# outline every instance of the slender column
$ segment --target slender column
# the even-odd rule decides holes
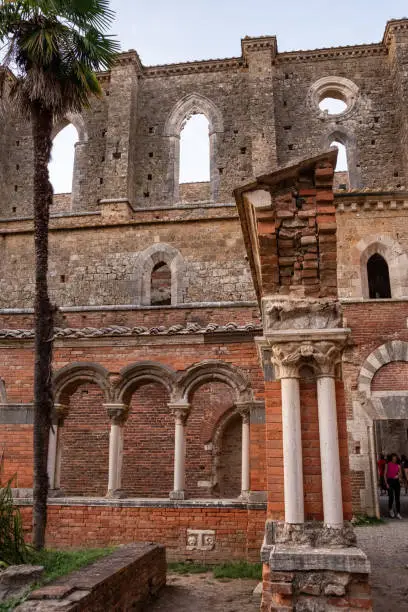
[[[49,486],[50,490],[55,490],[60,488],[61,459],[62,453],[61,454],[60,434],[59,430],[63,425],[64,420],[68,413],[68,406],[61,404],[54,404],[54,415],[52,419],[52,424],[49,435],[49,443],[47,463],[47,468],[49,480]]]
[[[250,413],[252,405],[251,403],[236,404],[238,409],[242,417],[242,443],[241,466],[241,499],[248,499],[250,491]]]
[[[49,482],[49,486],[50,490],[54,490],[56,488],[55,484],[56,478],[56,471],[58,447],[58,426],[56,423],[52,423],[49,434],[49,443],[48,450],[47,467]]]
[[[186,403],[171,403],[169,406],[175,418],[175,440],[174,463],[174,486],[173,490],[170,494],[170,499],[181,500],[185,498],[185,455],[186,451],[185,432],[185,425],[190,409],[190,405]]]
[[[378,477],[376,455],[377,457],[377,446],[375,436],[374,423],[368,426],[369,457],[371,465],[372,485],[373,509],[377,518],[380,518],[380,511],[378,493]]]
[[[296,368],[290,368],[288,373],[285,367],[281,377],[282,411],[283,430],[284,482],[285,517],[285,523],[297,524],[304,523],[303,465],[301,433],[300,398],[300,391],[298,374]]]
[[[122,463],[123,455],[123,426],[127,413],[127,407],[122,404],[105,404],[111,421],[111,427],[109,441],[109,464],[108,491],[107,495],[112,497],[117,496],[121,488]]]
[[[323,500],[324,522],[326,526],[334,528],[341,528],[343,524],[343,510],[338,432],[334,374],[322,374],[317,379],[318,411],[322,481]]]

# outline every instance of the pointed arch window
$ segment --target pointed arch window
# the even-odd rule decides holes
[[[181,130],[180,139],[180,154],[179,183],[210,182],[210,152],[209,129],[209,122],[205,115],[200,113],[192,116],[188,119]]]
[[[391,290],[389,268],[387,263],[384,257],[377,253],[375,253],[367,260],[367,272],[369,292],[369,299],[384,299],[391,298]]]
[[[204,201],[202,197],[205,193],[205,200],[218,201],[220,173],[217,163],[217,139],[224,131],[222,114],[216,105],[209,99],[199,94],[193,93],[184,97],[174,106],[167,119],[164,131],[165,136],[169,138],[170,162],[168,175],[169,185],[169,191],[173,193],[173,204],[177,204],[182,201]],[[199,186],[189,189],[180,189],[180,183],[203,182],[208,184],[208,188],[203,189]]]
[[[160,306],[171,305],[171,271],[168,265],[164,262],[158,262],[153,268],[151,275],[150,297],[152,306]]]
[[[75,155],[75,146],[79,139],[78,132],[72,123],[70,123],[60,130],[54,138],[51,156],[51,160],[49,167],[50,181],[53,187],[55,194],[71,193],[73,180]]]

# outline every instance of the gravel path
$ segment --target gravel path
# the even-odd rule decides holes
[[[370,560],[372,568],[371,580],[374,603],[374,612],[408,612],[408,518],[401,521],[387,519],[383,525],[356,528],[359,546],[365,551]],[[159,599],[148,607],[148,612],[259,612],[260,599],[253,596],[253,590],[258,582],[253,580],[214,580],[212,573],[189,575],[180,575],[168,573],[168,585],[161,593]]]
[[[372,568],[371,580],[374,603],[374,612],[408,612],[408,517],[401,521],[393,520],[387,520],[383,525],[363,527],[357,527],[356,531],[359,545],[366,553],[370,560]]]
[[[148,612],[259,612],[260,600],[252,595],[254,589],[258,582],[254,580],[243,580],[239,579],[229,580],[217,580],[213,578],[212,573],[191,575],[177,575],[169,573],[167,581],[167,585],[155,603],[149,605]]]

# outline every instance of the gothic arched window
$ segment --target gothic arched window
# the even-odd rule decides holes
[[[151,276],[151,284],[150,297],[152,306],[158,306],[171,305],[171,271],[168,265],[163,262],[158,262],[153,268]]]

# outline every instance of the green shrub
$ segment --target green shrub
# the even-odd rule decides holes
[[[0,485],[0,565],[6,566],[8,565],[25,563],[28,557],[28,548],[24,540],[24,535],[21,515],[19,509],[14,506],[11,486],[14,479],[14,476],[4,485]]]

